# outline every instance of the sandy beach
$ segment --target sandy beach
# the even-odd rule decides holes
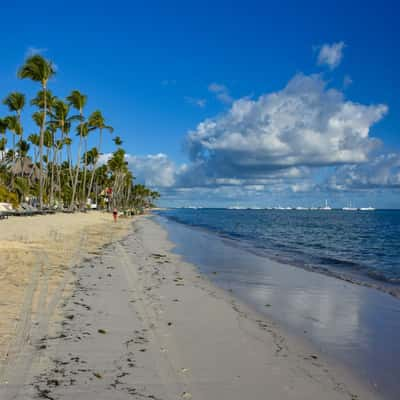
[[[67,293],[69,283],[71,279],[71,266],[82,261],[86,257],[105,243],[110,241],[111,235],[117,236],[124,234],[128,224],[124,221],[117,225],[111,224],[112,217],[104,213],[96,212],[88,214],[60,214],[48,216],[39,216],[19,218],[12,218],[0,221],[0,377],[4,372],[5,364],[13,358],[25,341],[29,340],[31,326],[43,315],[50,319],[55,313],[57,305],[61,297]]]
[[[54,309],[49,315],[49,307],[40,308],[40,317],[26,313],[26,319],[31,320],[10,357],[5,361],[1,379],[0,394],[2,399],[126,399],[130,398],[175,399],[356,399],[372,399],[376,397],[342,369],[328,362],[320,355],[270,321],[262,317],[200,275],[196,268],[171,252],[173,245],[167,238],[167,233],[149,217],[135,218],[129,231],[121,241],[121,229],[108,235],[108,244],[97,242],[97,250],[90,250],[83,244],[86,255],[70,264],[71,277],[64,295],[52,300]]]

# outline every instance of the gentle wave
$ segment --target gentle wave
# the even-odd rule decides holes
[[[287,212],[268,210],[189,209],[170,209],[159,213],[179,223],[209,230],[239,243],[249,250],[286,263],[349,280],[368,286],[372,286],[400,296],[400,211],[384,210],[367,213],[351,213],[343,211],[320,212],[316,211],[291,211]]]

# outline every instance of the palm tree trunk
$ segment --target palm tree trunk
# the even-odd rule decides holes
[[[15,137],[15,133],[14,131],[12,135],[13,141],[13,149],[12,160],[13,168],[11,170],[11,187],[13,190],[14,186],[14,173],[13,169],[15,168],[15,158],[16,148]]]
[[[71,144],[67,145],[67,156],[68,160],[69,172],[71,183],[71,188],[73,185],[73,176],[72,167],[72,163],[71,158],[72,160],[71,151]]]
[[[43,178],[43,154],[44,136],[46,119],[47,105],[47,99],[46,86],[47,85],[43,84],[44,104],[43,115],[43,119],[41,128],[40,132],[39,153],[39,170],[40,174],[39,181],[39,201],[40,209],[43,209],[43,183],[44,185]]]
[[[85,153],[84,161],[84,173],[82,189],[82,201],[85,206],[86,204],[86,187],[87,169],[87,137],[85,137],[84,142],[84,155]]]
[[[81,151],[82,143],[82,130],[83,128],[81,124],[80,131],[79,140],[78,153],[77,164],[76,168],[75,179],[73,185],[73,190],[72,195],[70,208],[72,209],[74,204],[76,193],[77,186],[79,174],[80,166]],[[81,115],[82,117],[82,113],[80,113]]]
[[[55,162],[57,154],[56,150],[54,133],[52,133],[52,150],[53,154],[52,161],[51,175],[50,194],[50,205],[53,206],[54,202],[54,174]]]
[[[97,165],[97,160],[99,156],[100,158],[100,154],[102,142],[102,128],[100,128],[99,133],[99,142],[97,150],[98,153],[98,157],[95,159],[92,174],[91,179],[90,181],[88,195],[90,196],[91,191],[92,189],[94,176],[96,171]]]

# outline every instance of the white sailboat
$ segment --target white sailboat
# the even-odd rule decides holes
[[[328,205],[328,201],[326,199],[325,201],[325,205],[324,207],[320,207],[320,210],[332,210],[332,208]]]
[[[369,206],[367,207],[362,207],[361,206],[360,211],[372,211],[377,210],[373,207]]]
[[[359,208],[352,207],[351,201],[350,203],[349,201],[349,206],[347,207],[343,207],[342,210],[347,211],[357,211],[358,209]]]

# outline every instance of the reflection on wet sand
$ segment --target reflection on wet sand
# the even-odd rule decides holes
[[[360,377],[376,387],[387,398],[396,399],[400,389],[400,383],[397,376],[400,357],[400,343],[396,337],[400,329],[400,300],[379,291],[299,268],[279,263],[265,258],[248,251],[238,242],[225,239],[203,230],[192,228],[160,218],[156,219],[167,229],[171,240],[177,244],[176,250],[222,287],[233,291],[236,295],[292,332],[303,337],[324,353],[348,366]]]

